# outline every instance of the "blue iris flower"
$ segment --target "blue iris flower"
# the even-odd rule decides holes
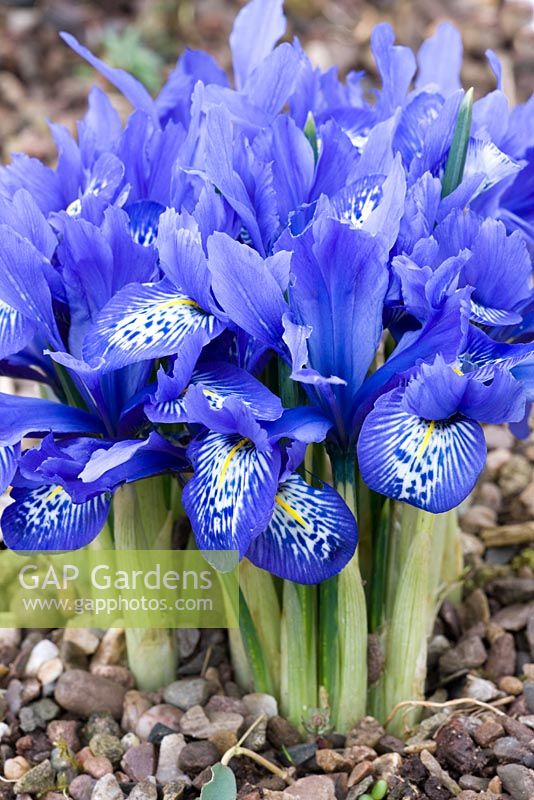
[[[497,83],[495,90],[475,103],[463,179],[451,194],[442,198],[442,181],[463,96],[460,75],[462,48],[458,32],[446,22],[415,54],[396,43],[389,25],[376,26],[371,42],[381,85],[369,103],[357,72],[341,82],[335,70],[315,70],[297,41],[279,43],[287,30],[281,0],[252,0],[238,15],[230,38],[233,83],[208,54],[186,50],[155,99],[132,75],[106,65],[68,34],[63,39],[119,90],[134,107],[124,126],[103,91],[94,88],[76,139],[60,126],[51,126],[59,154],[55,170],[21,155],[0,170],[0,374],[38,378],[55,400],[0,396],[0,484],[13,484],[12,502],[2,520],[5,542],[12,547],[68,548],[87,544],[104,525],[116,486],[163,472],[194,474],[184,488],[184,504],[200,549],[232,548],[277,576],[315,584],[341,570],[357,547],[357,523],[334,489],[306,483],[300,471],[307,444],[326,441],[329,448],[358,456],[362,476],[373,490],[438,513],[459,503],[470,491],[485,461],[481,422],[505,422],[523,430],[534,395],[534,302],[532,288],[532,101],[510,111],[502,89],[501,66],[493,53],[486,54]],[[296,407],[288,409],[258,377],[278,360],[289,366]],[[21,442],[30,434],[41,442],[23,453]]]
[[[2,223],[3,244],[0,296],[6,309],[2,317],[5,371],[10,372],[11,359],[25,358],[36,374],[46,381],[60,401],[0,395],[0,435],[3,490],[12,482],[14,503],[7,510],[2,523],[5,542],[15,548],[62,549],[85,544],[97,535],[106,519],[111,493],[119,484],[169,470],[177,472],[187,467],[184,449],[148,432],[145,418],[131,414],[127,406],[147,383],[152,366],[149,362],[110,372],[83,361],[82,342],[100,308],[131,278],[146,279],[158,273],[156,250],[140,246],[132,238],[127,215],[112,205],[106,210],[102,227],[66,214],[60,219],[61,240],[59,246],[43,215],[22,189],[14,197],[22,213],[16,230]],[[20,442],[29,435],[36,438],[46,437],[40,446],[21,455]]]
[[[363,423],[358,443],[358,460],[362,476],[369,487],[387,495],[435,513],[441,513],[459,504],[472,489],[485,464],[486,446],[481,422],[518,422],[523,418],[526,400],[523,386],[506,370],[496,368],[489,375],[486,368],[481,376],[476,369],[464,375],[454,364],[448,364],[438,355],[432,364],[424,364],[402,385],[381,396]]]
[[[354,553],[357,542],[357,525],[352,513],[338,494],[326,485],[316,488],[310,485],[295,471],[302,461],[307,442],[323,441],[331,422],[315,409],[297,408],[286,411],[276,420],[269,422],[257,420],[244,402],[234,396],[224,400],[219,411],[215,411],[200,385],[187,392],[186,404],[195,422],[204,421],[208,430],[195,439],[187,451],[195,473],[183,492],[184,507],[190,519],[198,546],[201,550],[224,549],[237,550],[258,566],[280,577],[307,584],[317,583],[338,573],[348,562]]]

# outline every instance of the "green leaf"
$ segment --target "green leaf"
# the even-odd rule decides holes
[[[307,117],[304,129],[304,132],[313,150],[315,163],[318,159],[318,146],[316,126],[314,118],[312,112],[310,111]]]
[[[212,777],[210,781],[203,786],[200,796],[201,800],[236,800],[237,796],[237,787],[234,774],[230,768],[221,764],[217,764],[212,767]]]
[[[240,628],[244,646],[248,659],[254,682],[255,691],[269,694],[273,694],[273,683],[270,672],[269,665],[266,659],[259,636],[245,598],[243,593],[240,589],[240,605],[239,612]]]
[[[450,194],[459,186],[462,181],[466,158],[471,128],[473,97],[473,87],[466,92],[466,93],[461,103],[451,146],[448,157],[442,184],[442,191],[441,193],[442,199]]]

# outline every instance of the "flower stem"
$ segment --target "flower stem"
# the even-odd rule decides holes
[[[424,686],[426,674],[427,642],[430,614],[434,614],[435,598],[429,565],[433,556],[433,538],[436,516],[404,504],[400,512],[400,528],[394,550],[394,557],[398,559],[399,571],[390,606],[391,610],[386,617],[384,641],[385,647],[385,667],[374,695],[374,714],[383,721],[394,706],[408,700],[422,700],[424,696]],[[401,736],[416,720],[416,709],[406,718],[395,718],[390,725],[391,732]]]
[[[337,731],[346,732],[365,714],[367,693],[367,615],[365,594],[358,561],[358,553],[337,577],[336,644],[329,657],[336,659],[337,669],[332,718]],[[354,452],[332,451],[331,456],[334,485],[351,510],[356,514],[356,468]],[[327,656],[323,652],[323,659]]]
[[[256,625],[249,608],[242,589],[240,593],[240,637],[238,638],[237,631],[232,633],[230,639],[233,657],[238,657],[235,663],[238,680],[244,687],[252,683],[255,691],[273,694],[273,679],[271,673],[271,668],[266,657]],[[247,659],[246,665],[242,657],[245,652]]]
[[[169,549],[172,526],[172,515],[167,510],[164,500],[164,486],[161,478],[155,477],[134,484],[121,486],[116,492],[113,501],[113,525],[116,550]],[[127,650],[129,666],[136,680],[138,688],[145,690],[153,690],[166,686],[175,679],[178,660],[177,642],[173,631],[168,629],[153,629],[127,628],[126,633]]]
[[[268,665],[275,693],[278,694],[280,690],[280,649],[281,615],[280,603],[276,589],[274,577],[264,570],[258,568],[244,558],[239,567],[240,585],[251,616],[254,623],[265,659]]]
[[[457,509],[452,509],[441,516],[445,518],[445,524],[443,554],[440,577],[442,586],[444,587],[444,594],[449,600],[455,604],[460,604],[462,592],[461,579],[464,565],[462,548],[459,534],[458,517]]]
[[[281,700],[282,712],[296,725],[304,730],[308,712],[316,708],[318,701],[317,672],[316,609],[316,587],[299,585],[284,580],[283,595],[283,608],[281,626]]]

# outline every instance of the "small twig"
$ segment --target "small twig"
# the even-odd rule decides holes
[[[404,707],[411,707],[415,706],[431,708],[444,708],[462,705],[472,705],[496,712],[497,714],[505,716],[504,712],[497,708],[498,705],[504,705],[514,700],[514,696],[508,696],[497,701],[493,704],[488,703],[472,698],[459,698],[443,702],[425,701],[404,701],[397,704],[390,713],[386,721],[386,726],[392,720],[400,709]]]
[[[261,722],[267,717],[263,712],[250,726],[238,741],[234,747],[240,747],[248,737],[254,730],[259,724]]]
[[[265,720],[265,714],[261,714],[252,724],[233,747],[229,748],[223,756],[220,763],[224,766],[228,766],[231,759],[237,756],[243,755],[248,757],[264,768],[280,778],[289,785],[293,782],[288,770],[283,770],[257,753],[242,746],[243,743],[261,721]]]
[[[288,786],[293,782],[288,770],[281,769],[274,764],[255,752],[246,748],[236,745],[228,750],[221,759],[221,764],[224,766],[228,766],[229,761],[236,756],[246,756],[264,768],[283,780]]]
[[[203,662],[200,675],[204,678],[205,677],[205,673],[209,665],[211,658],[213,650],[213,646],[211,644],[207,649]]]

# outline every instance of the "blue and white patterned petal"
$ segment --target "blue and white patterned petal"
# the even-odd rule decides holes
[[[18,311],[2,301],[0,301],[0,358],[4,358],[20,351],[27,345],[32,338],[35,332],[35,325]]]
[[[144,411],[148,419],[154,423],[170,424],[183,422],[187,421],[187,416],[184,399],[185,394],[175,399],[171,400],[158,401],[152,400],[145,404]]]
[[[308,485],[298,474],[293,474],[281,484],[275,498],[275,507],[271,521],[266,531],[253,541],[246,557],[257,566],[281,578],[304,584],[316,584],[339,573],[354,554],[358,538],[356,520],[339,494],[329,486],[318,489]]]
[[[495,341],[477,327],[470,325],[465,351],[459,355],[459,365],[462,373],[476,372],[477,381],[492,380],[496,367],[511,369],[527,360],[531,360],[534,356],[534,343],[510,344],[506,342]]]
[[[519,323],[522,319],[521,315],[513,311],[486,306],[471,299],[471,311],[470,318],[474,321],[489,326],[505,326]]]
[[[340,190],[331,200],[332,207],[337,218],[355,228],[361,228],[382,199],[382,186],[385,175],[370,175],[361,178],[356,182]]]
[[[192,383],[203,385],[206,396],[214,408],[220,408],[225,397],[233,396],[241,399],[258,420],[275,420],[281,417],[283,410],[281,400],[247,371],[229,364],[203,364],[196,369],[192,377]]]
[[[463,176],[464,180],[476,174],[483,174],[485,178],[475,193],[476,196],[486,191],[504,179],[514,175],[522,169],[522,165],[504,153],[492,142],[472,137],[469,142]]]
[[[14,446],[6,446],[0,447],[0,494],[6,491],[11,482],[16,471],[18,462],[20,455],[20,445]]]
[[[374,409],[365,419],[358,443],[358,459],[362,477],[370,489],[434,513],[444,512],[458,505],[469,494],[484,466],[486,454],[485,440],[481,426],[476,422],[457,415],[446,420],[428,421],[404,410],[402,406],[403,389],[399,388],[379,399]]]
[[[183,491],[183,504],[188,515],[200,550],[238,550],[241,558],[245,555],[253,539],[265,530],[272,515],[280,468],[280,453],[278,448],[264,452],[258,451],[251,441],[238,435],[230,435],[210,433],[203,441],[193,444],[189,453],[195,472]]]
[[[210,339],[215,338],[223,329],[222,323],[214,316],[206,312],[193,300],[180,292],[165,278],[158,283],[130,284],[116,294],[100,312],[93,328],[86,337],[83,348],[84,359],[90,363],[103,359],[106,369],[114,369],[149,359],[175,354],[189,334],[202,329]]]
[[[7,547],[13,550],[69,550],[78,549],[90,543],[103,528],[108,515],[110,500],[108,496],[100,495],[87,502],[79,504],[74,504],[68,493],[61,486],[45,485],[34,488],[14,488],[11,493],[14,503],[6,507],[1,518],[1,525],[4,541]]]
[[[216,411],[222,409],[225,399],[231,397],[239,398],[258,420],[275,420],[282,416],[283,408],[280,399],[245,370],[229,364],[203,364],[192,376],[191,385],[200,385],[211,408]],[[145,413],[152,422],[169,423],[187,421],[188,411],[184,392],[180,392],[179,397],[158,399],[157,393],[154,400],[145,405]]]
[[[159,219],[161,215],[165,210],[164,206],[158,202],[147,200],[143,200],[133,203],[126,207],[130,222],[130,231],[135,242],[146,247],[153,245],[157,237],[159,225]]]

